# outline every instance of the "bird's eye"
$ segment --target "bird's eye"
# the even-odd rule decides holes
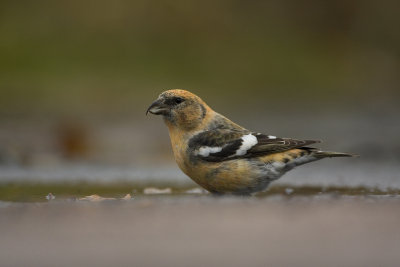
[[[174,103],[176,104],[180,104],[181,103],[185,101],[183,100],[185,99],[178,97],[174,99]]]

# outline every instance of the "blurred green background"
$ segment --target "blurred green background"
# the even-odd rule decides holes
[[[359,0],[311,1],[193,1],[189,0],[161,1],[98,0],[94,1],[11,1],[3,0],[0,5],[0,162],[31,164],[37,162],[47,163],[56,158],[71,160],[87,159],[102,162],[130,162],[166,157],[171,160],[167,133],[160,121],[143,117],[147,107],[164,89],[179,88],[188,89],[198,94],[218,111],[254,129],[299,138],[326,138],[327,133],[344,125],[324,123],[332,126],[311,136],[312,130],[297,130],[312,125],[298,122],[289,126],[281,122],[280,115],[286,122],[299,120],[298,114],[309,114],[305,121],[319,114],[330,114],[319,118],[323,123],[330,115],[334,122],[358,113],[361,118],[375,117],[373,129],[381,127],[381,118],[392,117],[397,118],[400,80],[400,21],[398,1],[363,1]],[[339,132],[340,137],[349,133]],[[361,146],[373,140],[369,138]]]
[[[2,113],[30,114],[34,113],[69,114],[94,113],[117,114],[143,110],[148,102],[165,88],[189,88],[211,99],[229,101],[258,101],[267,105],[310,101],[325,106],[349,105],[367,101],[371,104],[377,101],[383,102],[399,96],[400,19],[398,1],[258,1],[64,1],[2,1],[0,19],[1,50],[0,71],[1,86],[0,105]]]

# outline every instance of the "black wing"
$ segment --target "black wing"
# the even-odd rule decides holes
[[[242,130],[220,129],[215,130],[205,131],[198,134],[189,140],[189,148],[195,156],[207,161],[216,162],[240,158],[248,158],[267,155],[285,151],[296,148],[304,147],[321,141],[316,140],[299,140],[287,138],[279,138],[274,136],[250,132]]]
[[[300,140],[288,138],[279,138],[274,136],[261,134],[256,134],[258,142],[257,144],[247,151],[247,154],[254,156],[266,155],[281,152],[286,151],[291,149],[304,147],[309,145],[322,142],[319,140]]]

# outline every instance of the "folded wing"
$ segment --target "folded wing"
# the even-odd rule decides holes
[[[189,148],[194,156],[206,161],[217,162],[241,158],[248,158],[262,156],[276,153],[286,151],[291,149],[304,147],[321,141],[316,140],[301,140],[286,138],[279,138],[274,136],[240,130],[224,129],[214,129],[216,130],[205,131],[198,134],[189,141]]]

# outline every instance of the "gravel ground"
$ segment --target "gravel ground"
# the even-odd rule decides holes
[[[348,196],[334,197],[329,195],[296,197],[273,196],[266,198],[218,198],[202,195],[198,196],[140,196],[128,201],[78,202],[54,201],[47,203],[18,203],[0,202],[0,266],[6,266],[397,266],[400,261],[400,198],[396,196]]]

